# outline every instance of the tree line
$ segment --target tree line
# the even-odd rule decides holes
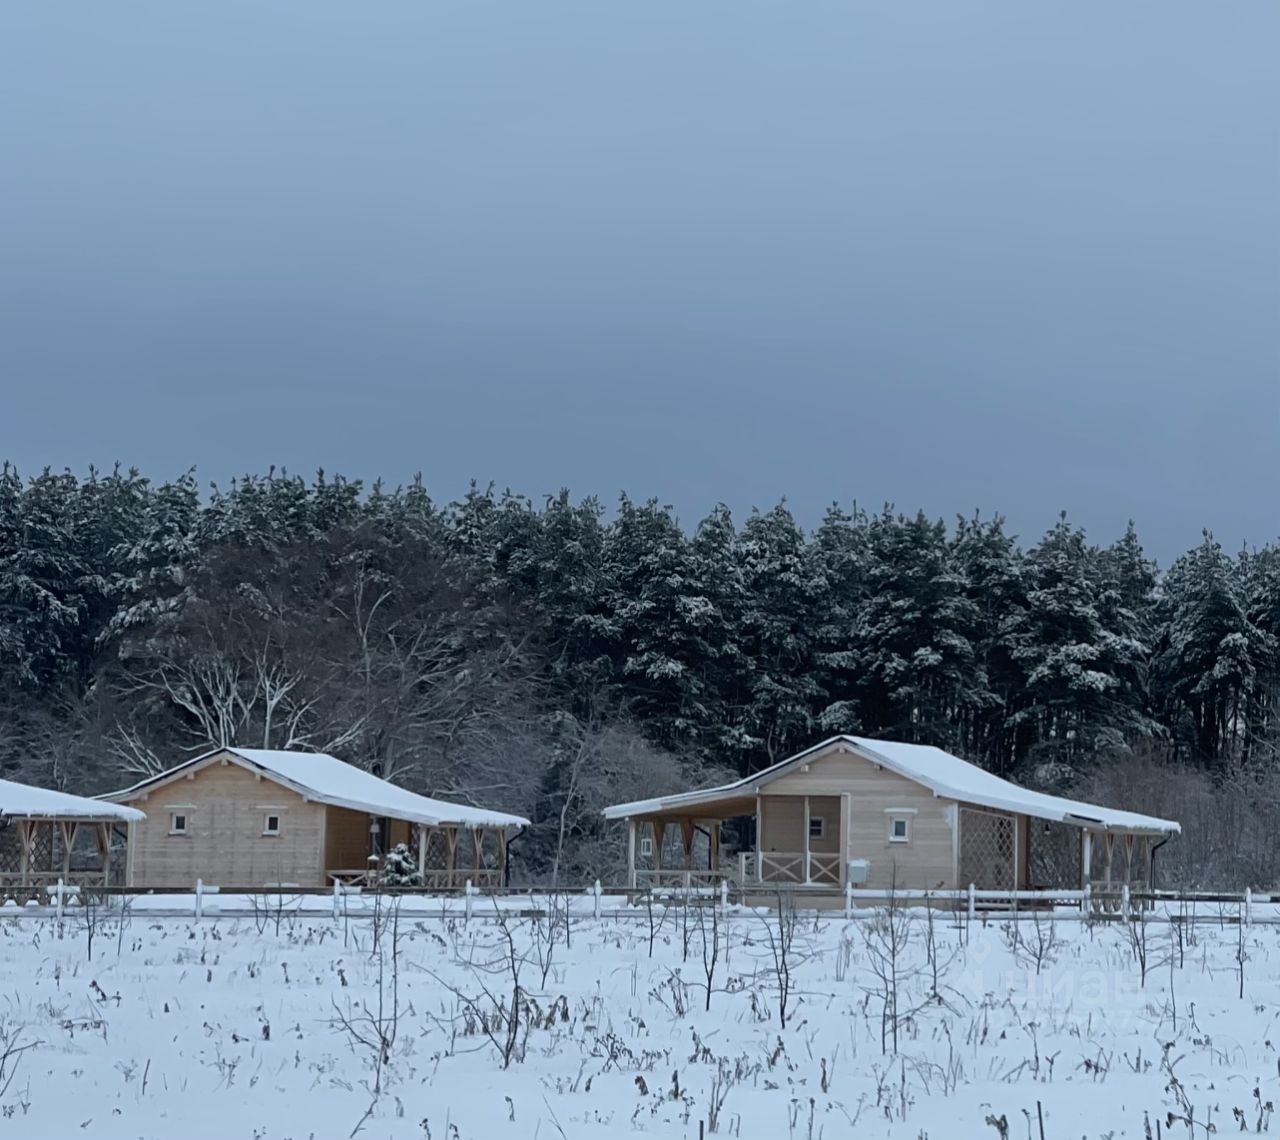
[[[999,773],[1057,790],[1156,754],[1218,781],[1271,770],[1280,740],[1280,547],[1225,552],[1211,534],[1160,573],[1133,528],[1104,546],[1062,516],[1036,541],[1022,544],[997,514],[955,520],[834,506],[811,533],[781,504],[737,520],[721,505],[690,529],[666,505],[622,497],[615,507],[562,492],[539,501],[475,485],[459,502],[435,503],[419,480],[395,489],[320,474],[311,481],[274,471],[201,490],[194,473],[156,484],[131,471],[21,475],[9,464],[0,471],[0,775],[91,792],[161,769],[212,743],[323,749],[432,794],[517,810],[538,821],[525,854],[538,867],[587,865],[600,838],[593,814],[600,803],[754,771],[827,735],[842,732],[937,744]]]

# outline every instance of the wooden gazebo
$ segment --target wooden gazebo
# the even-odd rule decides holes
[[[114,841],[128,825],[145,819],[144,813],[133,808],[0,779],[0,899],[43,901],[44,890],[61,880],[66,884],[86,888],[128,885],[127,863],[121,859],[113,867],[113,851],[122,851],[122,843]]]

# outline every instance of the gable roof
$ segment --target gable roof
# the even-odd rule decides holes
[[[0,780],[0,818],[35,819],[76,819],[103,822],[137,822],[145,819],[144,813],[137,809],[7,780]]]
[[[249,749],[228,747],[213,750],[105,798],[123,802],[138,797],[219,756],[226,756],[241,766],[285,786],[314,802],[435,826],[488,827],[529,827],[528,819],[506,813],[447,802],[419,795],[327,754],[295,751]]]
[[[841,746],[932,791],[936,796],[1047,820],[1106,830],[1168,834],[1182,831],[1175,821],[1095,805],[1026,789],[935,747],[842,735],[833,737],[745,779],[719,787],[608,807],[603,814],[610,820],[696,807],[703,804],[749,796],[831,746]]]

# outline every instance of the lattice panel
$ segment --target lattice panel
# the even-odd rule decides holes
[[[430,868],[443,868],[447,866],[448,860],[448,845],[444,833],[431,827],[426,832],[427,838],[425,854],[425,867]],[[417,837],[415,832],[413,843],[416,852]]]
[[[978,889],[997,890],[1012,890],[1016,888],[1015,836],[1015,820],[1013,816],[962,808],[960,812],[960,882],[966,886],[973,883]]]
[[[49,872],[60,868],[62,845],[58,833],[60,829],[54,826],[43,824],[36,824],[33,847],[30,859],[30,869],[34,872]]]
[[[1030,872],[1032,889],[1077,888],[1081,881],[1081,832],[1079,828],[1057,823],[1029,819]]]
[[[21,845],[18,824],[10,820],[0,823],[0,873],[19,873],[21,865]]]

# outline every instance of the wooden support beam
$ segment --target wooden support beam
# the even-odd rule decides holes
[[[720,834],[721,820],[713,820],[708,822],[709,846],[709,870],[714,873],[719,871],[720,864]]]
[[[653,835],[653,867],[655,874],[655,878],[662,868],[662,851],[666,828],[666,822],[653,819],[650,824]]]
[[[107,823],[99,823],[95,829],[95,836],[101,857],[101,868],[103,876],[103,886],[110,886],[110,835],[111,825]]]
[[[630,818],[627,820],[628,842],[628,886],[629,890],[635,890],[637,885],[636,851],[637,829],[636,819]]]
[[[417,826],[417,859],[419,880],[425,884],[426,857],[428,838],[428,825],[420,823]]]
[[[695,833],[695,826],[692,819],[682,819],[681,824],[682,841],[684,853],[684,864],[686,870],[692,870],[692,855]]]
[[[762,798],[758,793],[756,798],[755,831],[756,879],[758,883],[763,881],[762,852],[762,836],[764,824],[763,815],[763,803]]]
[[[803,882],[807,884],[811,883],[810,830],[810,797],[806,795],[803,799],[804,810],[803,815],[803,842],[804,846],[803,855],[804,860],[803,877]]]
[[[61,821],[60,826],[63,842],[62,876],[64,880],[68,879],[70,874],[72,849],[79,825],[76,821]]]

